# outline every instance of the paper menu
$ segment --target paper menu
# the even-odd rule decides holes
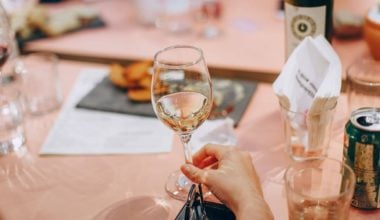
[[[97,154],[147,153],[162,153],[171,151],[173,132],[163,125],[160,121],[155,118],[151,118],[131,115],[106,112],[102,112],[75,108],[76,103],[94,87],[99,82],[103,79],[107,72],[105,69],[86,69],[81,72],[78,78],[69,97],[64,106],[57,120],[49,134],[39,154],[65,154],[69,155],[82,154],[86,155]]]

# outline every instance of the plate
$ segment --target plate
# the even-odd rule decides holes
[[[149,196],[136,196],[115,203],[111,205],[103,210],[92,219],[95,220],[126,220],[124,219],[133,220],[150,220],[154,219],[161,220],[165,220],[169,219],[170,209],[168,203],[163,199],[157,197]]]
[[[136,102],[129,100],[126,94],[126,90],[116,87],[105,77],[100,83],[95,86],[75,107],[94,110],[130,114],[143,116],[156,117],[151,102]],[[235,79],[213,78],[214,108],[211,114],[210,119],[215,119],[228,116],[234,120],[234,125],[237,126],[249,102],[257,87],[257,83],[253,81]]]

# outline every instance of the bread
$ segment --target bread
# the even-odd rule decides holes
[[[130,100],[140,102],[149,102],[151,99],[151,93],[150,89],[146,88],[142,88],[144,89],[132,89],[128,91],[127,95]]]
[[[138,102],[145,102],[150,101],[151,94],[150,89],[151,88],[152,76],[149,71],[152,63],[149,61],[140,61],[131,64],[125,67],[119,64],[112,64],[110,68],[109,78],[112,83],[116,86],[122,88],[127,89],[127,95],[130,100]]]
[[[44,23],[44,25],[40,27],[43,32],[49,36],[57,36],[67,32],[73,30],[77,29],[81,27],[81,23],[76,14],[74,11],[64,10],[66,11],[60,11],[51,15],[48,20],[48,21]]]
[[[23,7],[17,10],[13,11],[10,15],[10,20],[11,26],[16,34],[22,38],[25,39],[29,38],[32,35],[36,28],[43,26],[48,17],[48,14],[46,8],[42,6],[39,6],[29,3]]]
[[[139,61],[141,62],[136,62],[129,65],[125,68],[124,75],[127,80],[134,81],[138,81],[148,74],[148,71],[149,67],[153,64],[149,61]]]
[[[124,77],[124,73],[123,75],[124,69],[124,67],[119,64],[115,64],[117,63],[113,64],[110,67],[109,75],[108,76],[110,81],[115,85],[122,88],[128,88],[129,84],[127,80]]]
[[[146,74],[138,81],[138,85],[144,88],[150,88],[151,86],[152,76],[147,74]]]
[[[53,11],[49,11],[47,7],[31,3],[30,4],[26,4],[26,6],[16,11],[11,14],[11,23],[14,30],[18,35],[25,39],[29,37],[37,30],[41,31],[48,36],[58,36],[67,32],[75,30],[87,24],[93,20],[97,18],[99,13],[94,9],[88,7],[80,6],[76,6],[68,7]]]

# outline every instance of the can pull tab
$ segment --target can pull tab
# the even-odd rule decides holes
[[[376,112],[372,112],[370,115],[364,116],[359,117],[357,120],[358,123],[363,126],[370,126],[374,124],[380,124],[380,115]]]

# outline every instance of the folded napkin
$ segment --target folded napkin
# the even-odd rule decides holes
[[[192,151],[193,153],[197,151],[206,144],[210,143],[214,144],[218,144],[232,146],[236,145],[237,139],[234,133],[234,121],[230,118],[224,118],[226,119],[211,120],[213,121],[208,120],[201,126],[196,130],[192,136],[191,143]]]
[[[335,107],[341,88],[341,73],[342,69],[340,60],[334,50],[328,42],[322,35],[315,38],[306,37],[293,52],[288,59],[282,71],[274,83],[273,88],[279,99],[280,104],[285,108],[293,112],[302,112],[307,113],[307,120],[299,123],[307,123],[309,137],[307,147],[319,146],[318,142],[323,140],[312,134],[319,134],[318,130],[325,129],[326,123],[324,123],[326,118],[324,112]],[[314,117],[316,112],[319,117]]]

